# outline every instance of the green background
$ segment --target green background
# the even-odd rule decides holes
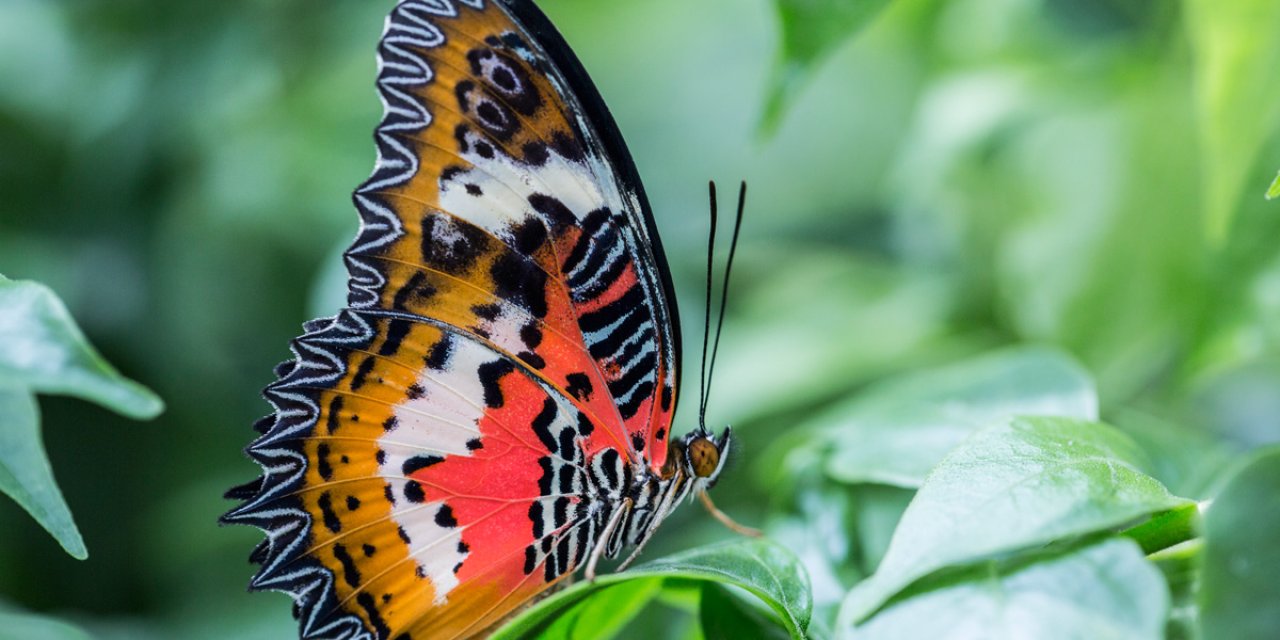
[[[1262,199],[1279,165],[1276,11],[1216,10],[1209,0],[897,0],[849,40],[857,16],[831,36],[795,3],[782,12],[765,0],[546,0],[541,3],[593,76],[630,146],[653,203],[685,319],[686,372],[697,368],[706,223],[706,179],[749,182],[748,210],[709,422],[734,424],[742,447],[713,495],[736,519],[758,525],[793,506],[776,479],[782,454],[803,443],[829,407],[888,375],[937,366],[1009,344],[1055,345],[1077,359],[1097,381],[1103,416],[1143,444],[1160,479],[1181,497],[1204,498],[1225,458],[1280,439],[1280,204]],[[0,499],[0,598],[10,606],[69,619],[105,638],[280,638],[294,633],[286,597],[245,594],[254,529],[217,527],[225,489],[258,473],[240,451],[267,406],[258,395],[303,320],[335,311],[343,296],[339,253],[355,232],[349,192],[373,167],[372,129],[381,110],[373,89],[373,50],[390,2],[199,2],[6,0],[0,3],[0,274],[48,283],[109,361],[165,398],[168,411],[151,423],[136,423],[79,400],[41,396],[45,439],[52,465],[90,550],[89,561],[75,561],[12,502]],[[733,536],[698,511],[687,507],[665,525],[646,558]],[[690,427],[697,384],[685,386],[678,430]],[[896,515],[865,535],[887,537]]]

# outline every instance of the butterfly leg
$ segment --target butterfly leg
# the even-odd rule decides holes
[[[761,537],[764,533],[757,529],[740,524],[735,521],[729,516],[720,510],[715,506],[707,492],[703,491],[698,493],[699,499],[711,515],[728,528],[738,534],[750,537]]]
[[[588,582],[594,582],[596,569],[599,560],[607,549],[609,539],[627,512],[631,510],[633,502],[631,498],[626,498],[615,511],[606,525],[592,550],[585,572],[585,577]]]

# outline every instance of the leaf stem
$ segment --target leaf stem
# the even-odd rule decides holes
[[[1122,531],[1121,534],[1132,539],[1138,543],[1144,553],[1149,555],[1197,538],[1202,528],[1201,511],[1208,503],[1190,503],[1157,515],[1143,523]]]

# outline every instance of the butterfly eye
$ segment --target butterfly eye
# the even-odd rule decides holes
[[[720,451],[709,438],[697,438],[689,443],[687,451],[687,458],[694,475],[699,478],[709,478],[715,473],[719,466],[720,458]]]

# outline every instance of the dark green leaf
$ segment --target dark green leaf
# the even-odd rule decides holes
[[[1280,83],[1275,82],[1275,71],[1280,65],[1280,4],[1272,0],[1235,0],[1228,2],[1213,0],[1184,0],[1186,20],[1194,55],[1200,118],[1200,136],[1203,142],[1201,166],[1204,170],[1206,227],[1212,239],[1221,242],[1229,231],[1239,197],[1261,147],[1280,120]]]
[[[27,388],[38,393],[70,395],[89,400],[135,419],[151,419],[163,410],[163,402],[148,389],[122,376],[98,354],[85,338],[63,304],[52,291],[40,284],[26,281],[11,281],[0,276],[0,383]]]
[[[949,566],[961,565],[1002,554],[1119,526],[1143,516],[1186,504],[1140,470],[1146,463],[1137,445],[1116,429],[1102,424],[1063,418],[1021,418],[979,431],[945,457],[925,482],[903,516],[877,573],[850,592],[840,612],[841,626],[850,626],[867,618],[891,596],[918,579]]]
[[[1276,534],[1280,529],[1280,448],[1272,448],[1256,455],[1236,472],[1219,495],[1208,507],[1204,516],[1205,542],[1203,573],[1200,592],[1201,623],[1205,638],[1229,638],[1233,640],[1274,639],[1280,627],[1280,549]]]
[[[788,550],[767,540],[741,540],[733,542],[705,547],[650,562],[624,573],[599,576],[594,582],[580,582],[546,599],[522,613],[491,637],[501,640],[537,637],[560,617],[581,603],[614,585],[653,578],[707,581],[731,585],[749,592],[775,613],[793,638],[804,638],[810,619],[812,606],[808,578],[795,556]]]
[[[1063,353],[1048,348],[1028,347],[989,354],[928,372],[904,376],[875,386],[820,418],[814,423],[832,431],[833,447],[825,467],[830,476],[843,482],[887,484],[910,488],[918,487],[930,469],[952,448],[977,429],[1020,415],[1051,415],[1093,420],[1097,419],[1098,402],[1092,379],[1080,365]]]
[[[775,620],[748,605],[733,595],[725,588],[715,583],[703,583],[700,604],[700,619],[704,640],[738,640],[746,638],[765,640],[782,640],[790,637],[783,627]]]
[[[19,387],[0,385],[0,490],[11,497],[57,540],[68,553],[78,559],[86,559],[88,554],[81,535],[66,503],[54,479],[51,467],[44,449],[39,428],[39,412],[34,396],[28,391]]]
[[[770,84],[760,128],[766,135],[774,131],[784,115],[786,108],[814,70],[838,45],[861,30],[889,4],[889,0],[774,0],[780,27],[780,60],[777,64]]]
[[[843,637],[864,640],[894,640],[902,638],[929,638],[938,640],[976,638],[994,640],[1026,638],[1045,640],[1087,638],[1091,640],[1162,640],[1169,607],[1169,595],[1161,575],[1132,542],[1114,539],[1049,559],[1002,570],[995,561],[965,574],[966,579],[892,603],[859,627],[843,630]]]

